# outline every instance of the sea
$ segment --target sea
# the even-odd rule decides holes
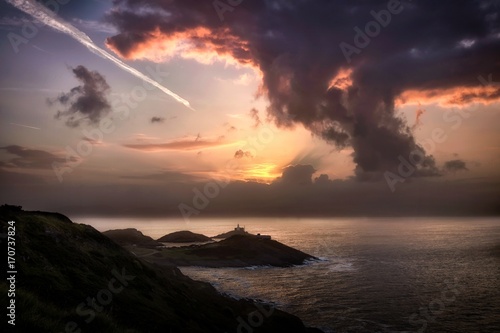
[[[189,221],[169,219],[75,218],[75,222],[89,224],[101,231],[112,229],[135,228],[156,239],[173,231],[187,230],[212,236],[231,230],[238,224],[245,227],[248,232],[270,235],[273,239],[319,258],[303,265],[285,268],[265,267],[233,268],[218,268],[186,267],[181,269],[184,274],[196,280],[208,282],[221,292],[235,298],[252,298],[295,315],[302,319],[306,325],[316,327],[328,332],[500,332],[500,218],[277,218],[244,218],[200,219]],[[253,326],[235,327],[234,332],[253,332]],[[256,319],[265,320],[265,316]]]

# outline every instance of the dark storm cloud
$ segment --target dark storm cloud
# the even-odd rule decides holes
[[[466,163],[463,161],[458,159],[456,160],[452,160],[445,162],[444,166],[444,170],[447,172],[451,172],[453,173],[461,171],[468,171],[468,169]]]
[[[71,89],[68,93],[64,93],[55,98],[48,100],[49,104],[58,103],[66,109],[57,113],[56,118],[60,119],[64,118],[67,126],[72,127],[77,127],[86,122],[92,125],[97,125],[103,117],[109,114],[111,107],[107,98],[110,88],[105,79],[101,74],[96,71],[90,71],[85,67],[80,65],[72,69],[73,75],[83,84]]]
[[[324,174],[319,175],[321,176],[315,178],[314,183],[320,185],[328,185],[332,184],[332,180],[330,180],[328,175]]]
[[[151,118],[150,121],[150,122],[154,124],[155,123],[164,123],[165,119],[166,118],[160,117],[155,116]]]
[[[292,165],[294,166],[289,166],[283,169],[282,176],[276,179],[275,184],[293,185],[312,185],[312,176],[316,171],[313,166],[309,165]]]
[[[0,147],[0,150],[3,150],[12,155],[17,156],[7,161],[0,162],[0,166],[5,167],[28,169],[52,169],[52,162],[63,163],[67,161],[63,158],[52,153],[43,150],[31,149],[17,145],[9,145],[11,146]]]
[[[492,73],[496,78],[500,71],[498,56],[500,52],[500,19],[498,2],[483,0],[474,1],[426,0],[408,2],[368,1],[326,0],[304,1],[246,1],[224,14],[223,23],[210,1],[186,0],[159,1],[116,0],[116,8],[107,19],[119,29],[119,34],[107,40],[107,45],[125,58],[139,57],[159,39],[171,40],[177,38],[189,39],[195,52],[215,51],[222,56],[230,56],[241,63],[258,67],[263,74],[263,91],[269,99],[268,116],[281,126],[291,126],[293,122],[302,124],[314,134],[339,147],[352,146],[357,178],[363,180],[380,179],[385,171],[394,171],[399,164],[399,156],[407,159],[411,152],[425,155],[423,148],[417,144],[406,122],[396,116],[394,111],[396,98],[405,91],[457,88],[481,87],[478,76]],[[355,41],[355,27],[364,30],[368,22],[375,20],[373,13],[384,21],[377,35],[361,43]],[[414,175],[439,175],[432,156],[425,156]],[[346,59],[340,47],[341,43],[348,43],[359,50]],[[350,71],[349,78],[340,78],[331,86],[332,78],[346,70]],[[381,18],[389,6],[394,6],[396,14]],[[498,87],[486,94],[488,98],[494,98],[500,91]],[[459,99],[465,101],[473,97],[464,92]],[[207,28],[211,33],[205,33],[199,28]]]

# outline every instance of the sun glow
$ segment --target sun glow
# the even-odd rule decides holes
[[[243,175],[246,180],[253,180],[262,182],[266,183],[270,183],[276,178],[280,176],[280,171],[277,164],[271,163],[261,163],[259,164],[255,164],[251,166],[244,171]]]

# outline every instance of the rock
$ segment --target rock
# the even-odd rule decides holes
[[[158,239],[157,241],[161,242],[176,243],[187,243],[204,242],[211,241],[211,238],[201,234],[194,233],[190,231],[176,231],[178,232],[171,233],[164,236]]]
[[[318,259],[310,255],[285,245],[274,240],[254,235],[247,234],[245,235],[236,235],[218,242],[201,245],[161,249],[162,256],[149,257],[145,259],[158,264],[184,266],[225,267],[235,267],[264,266],[266,265],[280,267],[285,267],[302,264],[307,260]]]

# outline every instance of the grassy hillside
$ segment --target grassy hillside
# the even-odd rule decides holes
[[[60,214],[40,212],[25,212],[11,207],[1,206],[0,211],[0,227],[3,235],[7,232],[7,221],[14,220],[16,225],[16,234],[17,295],[16,299],[17,313],[15,332],[163,332],[283,332],[317,332],[306,328],[298,318],[267,306],[260,308],[249,300],[236,300],[220,295],[208,284],[191,280],[174,267],[157,267],[141,261],[90,226],[72,223],[68,218]],[[5,305],[7,289],[6,281],[2,280],[0,284],[0,293]],[[6,245],[2,237],[2,248]]]

